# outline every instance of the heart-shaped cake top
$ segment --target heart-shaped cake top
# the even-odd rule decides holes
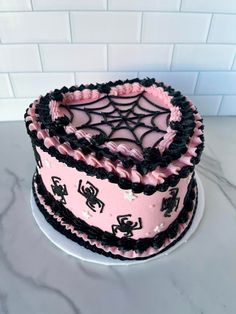
[[[138,193],[153,194],[157,190],[164,191],[170,186],[174,186],[180,179],[188,176],[200,159],[204,144],[202,119],[195,107],[189,100],[178,91],[155,80],[147,78],[142,80],[138,79],[95,84],[65,87],[50,92],[36,100],[30,106],[25,116],[28,132],[35,144],[68,165],[97,178],[106,179],[113,183],[117,183],[122,189],[131,189]]]

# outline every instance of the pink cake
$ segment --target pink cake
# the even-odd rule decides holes
[[[103,84],[74,86],[67,88],[57,89],[34,101],[26,111],[25,120],[28,134],[31,138],[37,165],[32,184],[35,201],[48,223],[65,236],[88,249],[103,255],[121,259],[145,259],[165,251],[181,239],[191,225],[197,206],[197,187],[194,175],[194,167],[199,162],[204,140],[202,119],[194,105],[174,89],[152,79],[147,78],[113,82]]]

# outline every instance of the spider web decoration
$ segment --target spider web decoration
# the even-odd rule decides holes
[[[133,96],[114,96],[106,95],[97,100],[86,103],[65,105],[61,105],[67,112],[71,123],[75,126],[77,130],[84,130],[91,134],[93,139],[99,139],[99,144],[103,144],[105,141],[124,142],[129,142],[131,147],[138,146],[142,153],[145,147],[155,147],[163,138],[169,123],[170,111],[153,102],[143,92]],[[160,123],[159,116],[164,115],[162,119],[162,126],[158,125]],[[80,111],[80,114],[75,115],[75,111]]]

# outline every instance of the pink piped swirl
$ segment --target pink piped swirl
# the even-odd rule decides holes
[[[179,121],[177,122],[181,121],[182,115],[180,111],[180,109],[177,105],[176,107],[173,107],[171,111],[170,120],[175,122]]]

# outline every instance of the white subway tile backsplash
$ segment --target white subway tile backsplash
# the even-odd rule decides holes
[[[189,11],[208,12],[216,12],[227,13],[225,12],[231,13],[236,12],[236,1],[234,0],[228,0],[224,1],[220,0],[182,0],[182,4],[181,9],[183,11]]]
[[[165,43],[168,42],[172,43],[185,42],[203,42],[206,40],[211,16],[210,14],[181,13],[157,13],[151,12],[149,13],[144,13],[143,18],[143,31],[142,36],[143,42],[161,42]]]
[[[194,44],[190,44],[188,45],[184,44],[178,45],[178,43],[175,47],[172,64],[172,69],[175,70],[229,70],[232,64],[236,49],[236,47],[232,45],[224,45]]]
[[[119,42],[138,42],[140,37],[141,15],[140,13],[128,12],[71,12],[72,38],[74,42],[108,42],[112,43]]]
[[[31,1],[29,0],[1,0],[0,3],[0,11],[30,11],[32,9],[31,6]]]
[[[197,108],[198,111],[203,115],[208,116],[212,116],[217,115],[218,110],[222,99],[222,96],[217,95],[211,96],[213,95],[191,95],[187,97],[193,102],[193,103]]]
[[[0,14],[0,36],[3,43],[27,43],[50,42],[70,42],[70,33],[68,13],[66,12],[18,12],[16,13],[4,13]]]
[[[10,82],[7,74],[0,74],[0,98],[11,97],[13,96],[13,92],[12,91]]]
[[[144,45],[141,44],[137,45],[109,45],[108,50],[109,71],[147,71],[168,70],[170,66],[171,59],[173,47],[172,45]]]
[[[167,11],[178,10],[180,5],[180,0],[127,0],[108,0],[108,8],[111,10],[154,10]]]
[[[16,74],[11,74],[11,79],[14,91],[16,97],[33,97],[37,98],[38,96],[46,93],[51,90],[65,86],[71,86],[75,84],[74,79],[74,73],[18,73]]]
[[[88,0],[0,0],[0,120],[10,120],[23,119],[23,109],[30,103],[30,99],[55,88],[77,84],[99,83],[137,77],[154,77],[190,97],[203,115],[236,115],[236,0]]]
[[[101,10],[106,9],[106,0],[55,0],[32,0],[34,10],[86,10]]]
[[[183,93],[188,93],[190,94],[194,92],[194,90],[196,83],[198,73],[196,72],[139,72],[139,76],[140,78],[149,77],[154,77],[156,80],[164,82],[165,85],[171,85],[175,90],[179,90]]]
[[[236,115],[236,95],[232,96],[224,96],[223,99],[219,112],[219,115],[225,115],[227,116],[232,115]]]
[[[41,71],[40,57],[39,56],[38,50],[36,45],[0,45],[0,71],[3,72],[20,72],[37,71]]]
[[[213,18],[210,29],[208,41],[213,43],[236,43],[236,15],[222,14],[217,14],[213,16]]]
[[[234,62],[232,66],[232,70],[236,70],[236,56],[235,54]]]
[[[106,70],[106,45],[96,45],[90,44],[86,45],[76,44],[61,44],[59,45],[40,45],[40,49],[42,58],[43,67],[44,71],[101,71]]]
[[[196,93],[201,94],[236,94],[236,72],[229,71],[227,72],[204,72],[200,73],[196,90]]]
[[[91,84],[101,83],[105,83],[111,81],[130,79],[136,78],[137,76],[137,72],[79,72],[77,73],[76,74],[76,82],[78,85],[81,84],[88,84],[93,83]]]
[[[22,98],[20,99],[14,98],[14,102],[12,99],[8,98],[9,99],[0,99],[0,121],[10,121],[23,120],[24,115],[27,107],[32,103],[33,99],[31,98]]]

